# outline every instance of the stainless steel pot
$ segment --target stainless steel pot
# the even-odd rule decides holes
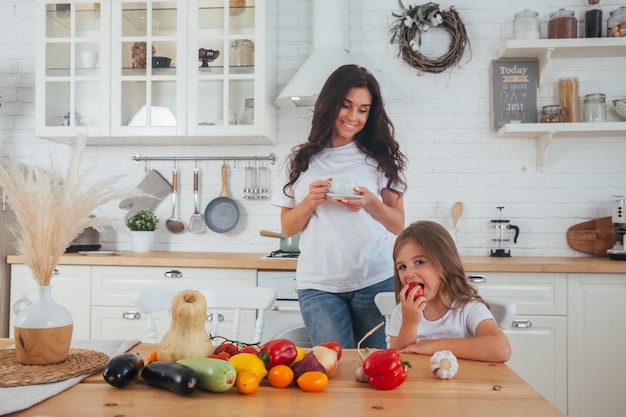
[[[264,230],[261,230],[260,233],[261,236],[277,238],[280,238],[280,249],[285,252],[299,252],[299,247],[300,233],[297,233],[292,236],[288,237],[281,233]]]

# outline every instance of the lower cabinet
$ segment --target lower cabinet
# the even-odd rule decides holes
[[[549,273],[505,273],[493,272],[485,273],[469,272],[470,279],[483,297],[516,303],[517,309],[517,316],[510,327],[504,329],[512,348],[512,357],[506,364],[532,386],[538,392],[566,415],[568,410],[567,329],[567,283],[565,274]]]
[[[568,377],[569,397],[569,417],[613,417],[626,415],[626,364],[624,357],[626,346],[626,274],[568,274],[568,339],[569,373]]]
[[[53,299],[64,307],[69,310],[73,317],[73,331],[72,338],[77,339],[90,339],[91,277],[91,266],[62,265],[57,267],[51,281]],[[27,266],[20,264],[12,264],[11,269],[11,285],[9,338],[14,336],[13,327],[17,309],[19,311],[36,299],[37,295],[36,289],[38,285]]]

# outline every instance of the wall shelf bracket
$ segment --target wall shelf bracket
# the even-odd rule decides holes
[[[548,146],[550,143],[555,132],[547,132],[542,134],[536,138],[536,168],[539,172],[543,170],[545,154]]]

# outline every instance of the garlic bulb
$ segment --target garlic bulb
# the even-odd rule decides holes
[[[457,359],[451,351],[447,350],[442,350],[434,353],[431,357],[430,362],[432,371],[435,376],[440,379],[449,379],[453,378],[456,374],[459,367]]]

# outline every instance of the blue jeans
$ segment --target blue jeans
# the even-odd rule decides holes
[[[304,322],[313,346],[322,343],[333,341],[337,342],[345,349],[353,349],[364,335],[385,320],[374,303],[374,297],[378,292],[393,291],[393,278],[389,278],[379,283],[356,291],[340,293],[332,293],[311,289],[298,290],[299,303]],[[362,348],[368,347],[382,349],[386,348],[385,331],[384,325],[361,344]]]

